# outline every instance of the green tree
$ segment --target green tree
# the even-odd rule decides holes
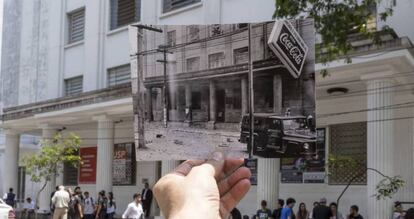
[[[79,137],[74,134],[70,134],[69,136],[64,139],[60,133],[55,135],[53,139],[49,140],[43,140],[41,143],[41,148],[39,152],[35,154],[28,155],[23,158],[23,164],[26,168],[26,172],[32,182],[43,183],[40,189],[36,195],[36,209],[38,209],[39,197],[40,193],[44,190],[48,183],[54,182],[54,180],[63,170],[63,165],[66,164],[74,167],[78,167],[81,163],[81,159],[77,152],[79,151],[81,141]]]
[[[375,44],[380,44],[380,35],[368,24],[372,21],[376,21],[377,15],[382,21],[386,21],[388,17],[393,16],[394,0],[343,0],[339,1],[333,0],[276,0],[276,10],[273,16],[275,18],[285,18],[289,19],[300,18],[311,18],[314,20],[316,33],[320,34],[322,42],[316,47],[317,52],[323,49],[323,55],[316,58],[323,64],[341,57],[345,58],[346,62],[351,62],[351,58],[349,54],[352,50],[350,38],[351,34],[359,34],[368,39],[372,39]],[[377,14],[376,6],[382,2],[385,8],[382,12]],[[384,26],[382,31],[391,31],[391,28]],[[328,73],[322,70],[324,76]]]

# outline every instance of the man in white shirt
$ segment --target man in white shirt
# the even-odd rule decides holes
[[[84,219],[94,219],[94,217],[95,203],[93,198],[89,196],[89,192],[85,191],[84,193],[85,199],[84,197],[83,203],[84,209],[83,207],[84,213],[83,211]]]
[[[122,216],[123,219],[141,219],[141,217],[143,214],[143,209],[141,203],[141,195],[137,193],[133,196],[134,201],[130,203],[125,211]]]
[[[53,215],[53,219],[67,219],[67,215],[69,206],[70,198],[69,193],[66,191],[65,190],[64,186],[59,186],[59,190],[56,192],[52,198],[52,203],[55,207],[55,210]]]

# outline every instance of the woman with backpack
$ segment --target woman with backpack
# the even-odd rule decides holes
[[[108,205],[106,213],[107,219],[113,219],[116,209],[116,204],[113,193],[111,192],[109,192],[108,195]]]
[[[105,194],[105,191],[103,190],[99,192],[99,196],[98,198],[96,214],[95,219],[105,219],[106,217],[108,202],[108,200]]]

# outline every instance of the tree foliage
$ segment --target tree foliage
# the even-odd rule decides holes
[[[289,19],[300,18],[313,18],[316,32],[321,36],[322,43],[316,47],[318,54],[322,49],[324,55],[317,58],[321,63],[326,63],[343,56],[347,62],[351,61],[349,54],[352,49],[351,40],[351,34],[359,34],[366,38],[371,39],[376,43],[380,43],[379,36],[369,25],[370,21],[376,22],[377,16],[380,20],[385,21],[393,14],[394,5],[392,0],[276,0],[276,10],[273,16],[275,18],[285,18]],[[377,14],[375,7],[383,1],[384,10]],[[383,26],[384,31],[392,30],[389,27]]]
[[[74,134],[70,134],[68,138],[63,138],[61,134],[56,134],[52,140],[45,140],[41,142],[41,148],[39,152],[40,153],[28,155],[23,158],[23,163],[26,168],[26,172],[30,177],[32,182],[50,181],[52,177],[56,177],[63,169],[63,164],[67,164],[76,167],[80,164],[81,160],[80,156],[76,153],[79,149],[80,145],[80,138]]]

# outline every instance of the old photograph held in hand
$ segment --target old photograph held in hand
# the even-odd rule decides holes
[[[137,161],[164,160],[206,159],[213,151],[221,151],[229,158],[278,158],[301,157],[312,159],[317,155],[316,144],[315,115],[314,25],[311,19],[304,20],[283,20],[255,23],[196,25],[167,25],[162,26],[134,25],[129,27],[129,32],[131,55],[131,72],[134,112],[134,124],[136,155]]]

